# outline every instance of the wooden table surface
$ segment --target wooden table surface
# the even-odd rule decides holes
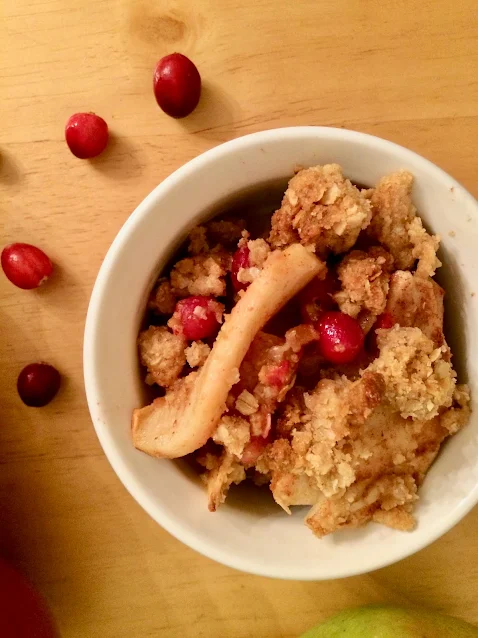
[[[24,241],[42,246],[59,266],[51,283],[37,291],[21,291],[0,276],[0,551],[22,568],[46,595],[58,619],[64,637],[141,638],[147,636],[261,638],[293,637],[329,614],[348,606],[379,601],[412,602],[478,622],[478,508],[433,546],[400,563],[365,576],[336,581],[312,583],[277,581],[242,574],[203,558],[171,537],[149,518],[123,488],[104,457],[89,418],[82,381],[82,336],[88,301],[99,266],[113,238],[136,205],[169,173],[206,149],[246,133],[279,126],[312,124],[345,127],[378,135],[407,146],[434,161],[477,195],[476,144],[478,137],[478,65],[476,0],[426,0],[403,2],[379,0],[2,0],[0,7],[0,186],[1,242]],[[152,94],[152,68],[160,57],[177,49],[196,61],[204,80],[203,98],[195,114],[180,122],[167,117],[157,107]],[[64,123],[73,112],[92,110],[102,115],[110,125],[114,140],[102,157],[92,162],[78,160],[69,153],[63,138]],[[26,409],[14,389],[21,366],[36,360],[49,360],[61,370],[66,380],[58,397],[45,409]]]

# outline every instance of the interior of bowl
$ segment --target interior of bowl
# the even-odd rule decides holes
[[[403,533],[373,524],[359,530],[342,531],[318,541],[303,524],[304,509],[299,508],[289,517],[276,505],[266,491],[255,488],[235,489],[226,505],[213,514],[208,512],[203,488],[187,463],[153,459],[134,449],[130,435],[131,411],[144,403],[143,384],[138,368],[136,340],[149,290],[160,271],[194,225],[221,210],[244,206],[258,216],[274,209],[295,166],[338,162],[352,181],[372,186],[385,173],[405,167],[415,175],[414,201],[427,226],[442,237],[440,282],[446,290],[446,335],[455,355],[455,365],[462,379],[470,383],[473,401],[476,396],[477,299],[474,295],[478,265],[473,228],[477,213],[477,202],[446,174],[416,154],[383,140],[345,130],[303,127],[263,132],[235,140],[198,157],[168,178],[138,207],[118,235],[103,264],[91,299],[85,335],[85,382],[90,410],[97,433],[111,464],[133,496],[164,527],[182,541],[214,559],[245,571],[283,578],[320,579],[340,577],[369,571],[411,554],[444,533],[478,501],[478,424],[475,416],[464,430],[447,442],[421,489],[417,510],[418,526],[412,533]]]

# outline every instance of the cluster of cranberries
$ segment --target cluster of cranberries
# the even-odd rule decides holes
[[[174,53],[161,59],[154,70],[153,83],[154,93],[157,103],[164,112],[172,117],[179,118],[189,115],[196,107],[199,101],[201,90],[201,80],[200,75],[194,63],[182,54]],[[42,250],[32,245],[24,243],[13,243],[3,249],[1,256],[2,269],[9,280],[19,288],[30,290],[39,287],[48,279],[53,270],[53,264]],[[107,146],[109,137],[108,125],[104,119],[93,113],[80,112],[73,115],[68,119],[65,129],[65,138],[70,151],[79,159],[91,159],[101,154]],[[44,406],[52,400],[58,391],[60,384],[60,374],[54,367],[46,363],[33,363],[26,366],[18,376],[17,387],[20,397],[26,405],[34,407]],[[190,339],[201,339],[212,335],[218,330],[219,324],[215,301],[206,297],[192,297],[179,303],[177,311],[187,331],[186,337]]]
[[[201,78],[197,68],[190,59],[179,53],[173,53],[162,58],[155,67],[153,78],[153,89],[157,103],[164,112],[174,118],[181,118],[190,114],[196,107],[199,101],[201,92]],[[96,114],[79,112],[71,116],[67,122],[65,129],[65,135],[66,141],[72,153],[80,159],[91,159],[102,153],[107,146],[109,137],[108,126],[105,120]]]
[[[1,254],[1,265],[6,276],[13,284],[22,289],[30,290],[38,287],[47,281],[53,270],[53,264],[47,255],[40,249],[32,245],[24,243],[14,243],[5,247]],[[54,367],[46,363],[33,363],[28,365],[20,372],[17,382],[17,389],[21,398],[26,405],[32,407],[42,407],[51,401],[57,393],[60,386],[60,374]]]
[[[318,349],[325,359],[336,364],[348,363],[357,358],[364,346],[364,334],[358,322],[351,317],[334,309],[332,295],[336,290],[336,282],[328,275],[323,281],[315,280],[301,293],[300,304],[303,322],[314,324],[318,335]],[[159,106],[168,115],[179,119],[188,115],[198,106],[201,90],[201,77],[194,63],[182,54],[174,53],[161,59],[156,66],[153,77],[154,95]],[[34,289],[44,283],[52,273],[53,266],[47,255],[37,247],[23,243],[14,243],[4,248],[1,257],[2,268],[10,281],[21,289]],[[71,152],[80,159],[91,159],[102,153],[108,144],[109,133],[106,121],[94,113],[76,113],[69,118],[65,128],[65,138]],[[183,334],[189,340],[207,339],[214,336],[219,329],[221,317],[217,302],[210,297],[192,296],[178,302],[175,312]],[[45,363],[33,363],[24,368],[18,378],[17,389],[24,403],[30,406],[43,406],[53,399],[59,388],[60,376],[56,369]],[[245,246],[239,248],[233,256],[231,274],[232,285],[236,293],[246,289],[248,284],[239,280],[239,272],[243,269],[250,267],[250,250]],[[389,327],[390,319],[384,316],[377,322],[376,327]]]
[[[40,249],[29,244],[21,243],[14,243],[4,248],[1,255],[1,264],[7,278],[16,286],[23,289],[33,289],[38,287],[48,279],[53,270],[53,264],[45,253]],[[33,363],[26,366],[18,376],[17,385],[18,393],[25,404],[31,407],[42,407],[51,401],[58,391],[60,384],[60,374],[54,367],[46,363]]]

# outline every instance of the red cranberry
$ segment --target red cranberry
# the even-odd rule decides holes
[[[185,338],[189,340],[195,340],[204,339],[214,336],[219,329],[223,306],[210,297],[202,296],[192,296],[181,300],[177,303],[174,315],[177,317],[180,323],[180,330]]]
[[[278,364],[270,367],[267,371],[265,376],[265,380],[268,385],[273,386],[277,388],[282,388],[290,382],[291,364],[289,360],[283,360]]]
[[[352,361],[358,356],[362,349],[364,340],[364,334],[357,320],[345,314],[338,311],[329,311],[322,316],[318,323],[317,327],[319,335],[319,348],[323,357],[332,363],[339,364],[348,363]]]
[[[18,287],[24,289],[32,289],[37,287],[46,281],[51,274],[53,269],[52,263],[46,254],[40,249],[32,245],[24,243],[13,243],[3,249],[1,256],[1,263],[4,273],[11,282]]]
[[[72,153],[77,157],[81,159],[89,159],[97,156],[104,151],[108,142],[108,126],[104,119],[93,113],[76,113],[68,119],[65,129],[65,139]]]
[[[231,279],[234,290],[237,292],[241,290],[245,290],[249,284],[238,281],[238,274],[241,269],[250,267],[250,250],[246,245],[237,249],[233,256],[232,260],[231,271]]]
[[[17,389],[20,397],[25,404],[30,407],[41,407],[46,405],[54,398],[58,391],[60,386],[60,374],[54,367],[46,363],[33,363],[28,365],[20,372],[17,382]]]
[[[181,118],[190,114],[196,107],[200,99],[201,87],[201,78],[197,68],[189,58],[179,53],[174,53],[164,57],[157,63],[154,73],[153,82],[155,97],[158,104],[165,113],[176,118]]]
[[[338,291],[338,283],[335,277],[329,271],[324,279],[314,278],[299,294],[299,300],[302,320],[306,323],[315,323],[320,317],[323,311],[330,310],[336,308],[336,304],[333,298],[333,294]]]
[[[46,602],[40,594],[26,578],[9,563],[0,557],[0,589],[1,593],[0,602],[1,634],[4,638],[10,637],[23,638],[59,638],[58,628],[47,606]]]
[[[394,326],[396,322],[393,317],[391,313],[385,312],[377,317],[377,320],[372,330],[385,329],[390,329]]]

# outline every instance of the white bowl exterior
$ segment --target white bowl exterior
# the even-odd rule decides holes
[[[341,532],[318,541],[302,522],[304,510],[297,510],[290,518],[277,507],[264,514],[225,505],[213,515],[207,511],[204,489],[174,462],[154,459],[134,449],[130,434],[131,411],[142,403],[141,381],[138,372],[136,338],[145,304],[145,295],[180,237],[217,202],[252,185],[290,176],[295,166],[339,162],[347,176],[359,183],[374,185],[382,175],[405,167],[415,175],[414,202],[427,225],[442,236],[446,260],[444,281],[452,309],[459,318],[460,334],[450,340],[463,347],[459,362],[467,371],[473,397],[477,397],[477,358],[478,297],[472,296],[477,281],[478,257],[474,227],[478,210],[476,201],[453,178],[413,152],[378,138],[347,130],[317,127],[299,127],[273,130],[246,136],[217,147],[194,159],[165,180],[135,210],[117,236],[102,265],[92,294],[85,331],[84,358],[85,387],[93,423],[106,455],[124,485],[149,514],[168,531],[194,549],[218,561],[241,570],[274,577],[313,580],[336,578],[372,571],[410,555],[445,533],[478,502],[478,418],[474,415],[470,424],[447,443],[421,489],[417,511],[418,525],[415,531],[406,534],[373,524],[359,530]]]

